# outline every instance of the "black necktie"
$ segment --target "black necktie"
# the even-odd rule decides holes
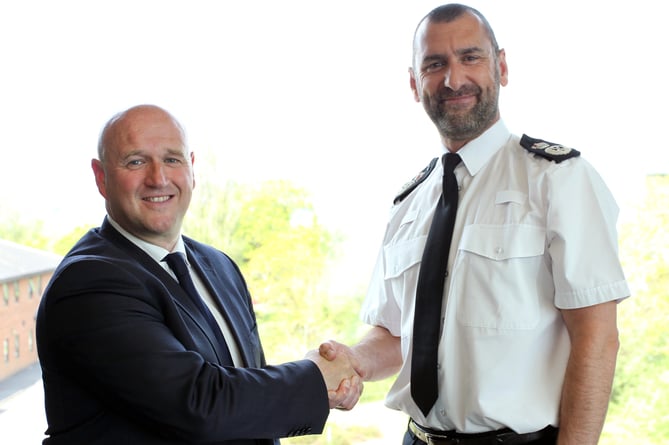
[[[414,400],[426,417],[438,396],[437,353],[440,336],[441,305],[448,259],[458,201],[458,185],[453,171],[460,161],[459,154],[447,153],[442,159],[444,166],[442,194],[436,208],[424,250],[420,268],[416,294],[413,335],[413,348],[411,372],[411,393]]]
[[[227,355],[222,358],[230,361],[226,363],[233,364],[232,359],[228,348],[219,326],[210,310],[206,306],[196,289],[189,272],[184,255],[179,252],[173,252],[163,258],[177,277],[179,283],[189,296],[199,310],[205,318],[211,329],[213,331],[220,346],[224,350]]]

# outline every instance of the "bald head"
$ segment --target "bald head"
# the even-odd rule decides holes
[[[102,131],[98,143],[98,159],[104,163],[105,159],[105,155],[109,148],[120,141],[125,135],[132,134],[133,127],[140,127],[147,124],[167,121],[177,129],[180,134],[185,148],[186,148],[186,138],[184,129],[178,121],[167,111],[157,106],[156,105],[138,105],[116,114],[107,122]]]

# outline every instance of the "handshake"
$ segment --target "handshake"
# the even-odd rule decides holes
[[[331,340],[321,344],[318,350],[309,351],[304,358],[314,362],[321,372],[328,390],[329,408],[349,410],[355,406],[362,394],[364,373],[359,359],[355,357],[353,350],[345,345]]]

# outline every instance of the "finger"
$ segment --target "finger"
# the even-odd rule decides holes
[[[357,376],[353,376],[350,380],[350,384],[345,387],[339,386],[336,397],[332,403],[336,402],[334,408],[341,410],[349,410],[353,409],[360,399],[363,389],[363,381]]]
[[[344,409],[349,410],[353,408],[358,402],[362,394],[363,388],[363,381],[358,376],[354,376],[351,380],[351,385],[343,401],[338,404]]]
[[[335,390],[329,390],[328,392],[329,404],[330,408],[338,408],[341,404],[346,402],[346,400],[350,393],[351,389],[351,382],[349,379],[345,379],[340,382],[339,387]]]
[[[330,361],[334,360],[336,357],[336,352],[334,348],[330,342],[323,342],[319,347],[319,354],[324,358]]]

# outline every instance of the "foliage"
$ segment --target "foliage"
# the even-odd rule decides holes
[[[9,241],[31,247],[45,250],[49,250],[50,239],[46,232],[44,221],[27,219],[15,212],[5,210],[0,213],[0,238]]]
[[[10,212],[3,212],[0,218],[0,239],[4,239],[12,242],[30,247],[52,252],[61,255],[65,255],[81,236],[93,226],[91,225],[84,225],[76,227],[66,234],[55,234],[49,230],[44,220],[31,219],[17,213],[9,211]]]
[[[601,442],[608,445],[616,445],[629,443],[666,444],[669,437],[669,342],[669,326],[666,321],[669,310],[669,234],[669,176],[648,176],[646,184],[647,195],[635,211],[635,218],[621,226],[621,257],[633,297],[624,301],[619,308],[619,323],[621,343],[609,414]]]
[[[216,247],[237,260],[243,253],[243,246],[234,238],[235,231],[240,219],[241,203],[244,191],[239,185],[233,182],[226,182],[222,187],[213,183],[197,184],[189,211],[184,221],[184,233],[199,241]]]
[[[328,265],[335,257],[338,238],[319,222],[307,192],[287,181],[269,181],[256,185],[225,184],[224,190],[211,183],[200,186],[184,229],[190,235],[222,249],[237,262],[245,277],[253,298],[261,334],[269,362],[274,363],[301,358],[305,352],[318,346],[328,332],[342,339],[344,332],[355,329],[359,302],[344,296],[330,296],[323,284]]]
[[[51,250],[55,253],[62,255],[65,255],[81,237],[93,227],[93,225],[83,225],[74,228],[69,232],[63,236],[54,241],[51,245]]]

